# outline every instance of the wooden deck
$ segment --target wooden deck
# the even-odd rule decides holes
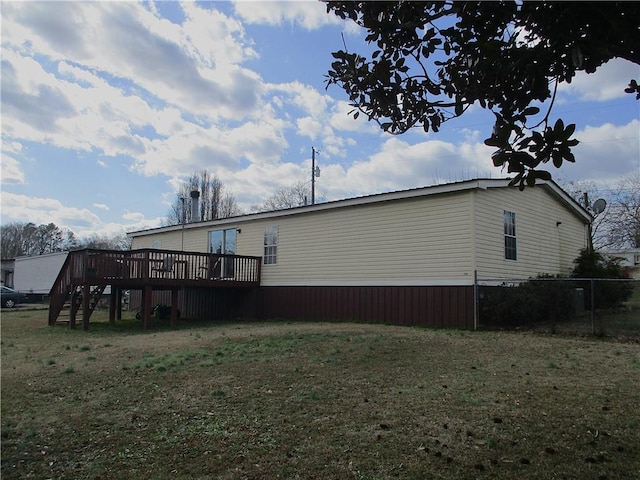
[[[261,257],[257,257],[152,249],[143,249],[127,251],[84,249],[70,252],[50,292],[49,325],[55,325],[65,305],[69,305],[69,327],[75,328],[77,312],[82,308],[83,329],[88,330],[89,320],[98,299],[109,285],[111,289],[109,318],[112,323],[120,314],[120,295],[122,290],[138,289],[143,291],[143,328],[150,328],[151,290],[172,290],[172,324],[177,321],[177,294],[180,289],[187,287],[234,288],[251,288],[259,286]]]

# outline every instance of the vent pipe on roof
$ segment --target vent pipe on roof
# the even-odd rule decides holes
[[[190,192],[191,200],[191,222],[196,222],[200,220],[199,207],[199,198],[200,194],[198,190],[193,190]]]

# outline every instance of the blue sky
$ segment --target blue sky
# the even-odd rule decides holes
[[[351,51],[364,49],[362,30],[327,13],[323,4],[315,1],[279,2],[242,2],[2,2],[2,150],[1,189],[2,224],[14,222],[54,223],[81,236],[94,233],[113,234],[160,225],[182,179],[203,168],[217,175],[246,212],[282,187],[310,180],[311,147],[320,152],[317,158],[322,173],[316,184],[317,196],[331,200],[478,177],[502,178],[505,174],[491,165],[491,149],[481,143],[490,133],[493,116],[476,107],[435,134],[416,131],[398,137],[385,134],[362,116],[354,121],[344,94],[336,85],[326,89],[325,76],[332,60],[331,52],[343,47],[343,38]],[[626,175],[640,174],[640,103],[623,91],[631,78],[640,79],[639,67],[624,61],[611,61],[594,75],[581,75],[560,90],[553,116],[577,123],[576,163],[551,172],[559,182],[594,181],[602,189]]]

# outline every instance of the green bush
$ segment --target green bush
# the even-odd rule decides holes
[[[571,318],[575,310],[575,284],[569,280],[547,275],[540,275],[527,281],[515,285],[487,286],[481,287],[480,318],[482,323],[489,326],[512,327],[525,326],[543,322],[553,322],[565,320]]]
[[[573,278],[594,279],[600,279],[593,282],[594,296],[594,308],[599,309],[617,307],[629,299],[633,291],[632,283],[624,281],[629,278],[628,273],[620,264],[620,258],[608,258],[597,252],[584,249],[574,261],[575,266],[572,274]],[[585,290],[586,304],[590,309],[591,301],[591,281]]]

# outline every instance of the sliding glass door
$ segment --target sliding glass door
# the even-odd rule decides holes
[[[237,237],[237,233],[235,228],[231,229],[209,231],[209,253],[235,255],[236,251]],[[213,274],[212,278],[233,278],[234,274],[234,262],[233,258],[220,258],[213,268]]]

